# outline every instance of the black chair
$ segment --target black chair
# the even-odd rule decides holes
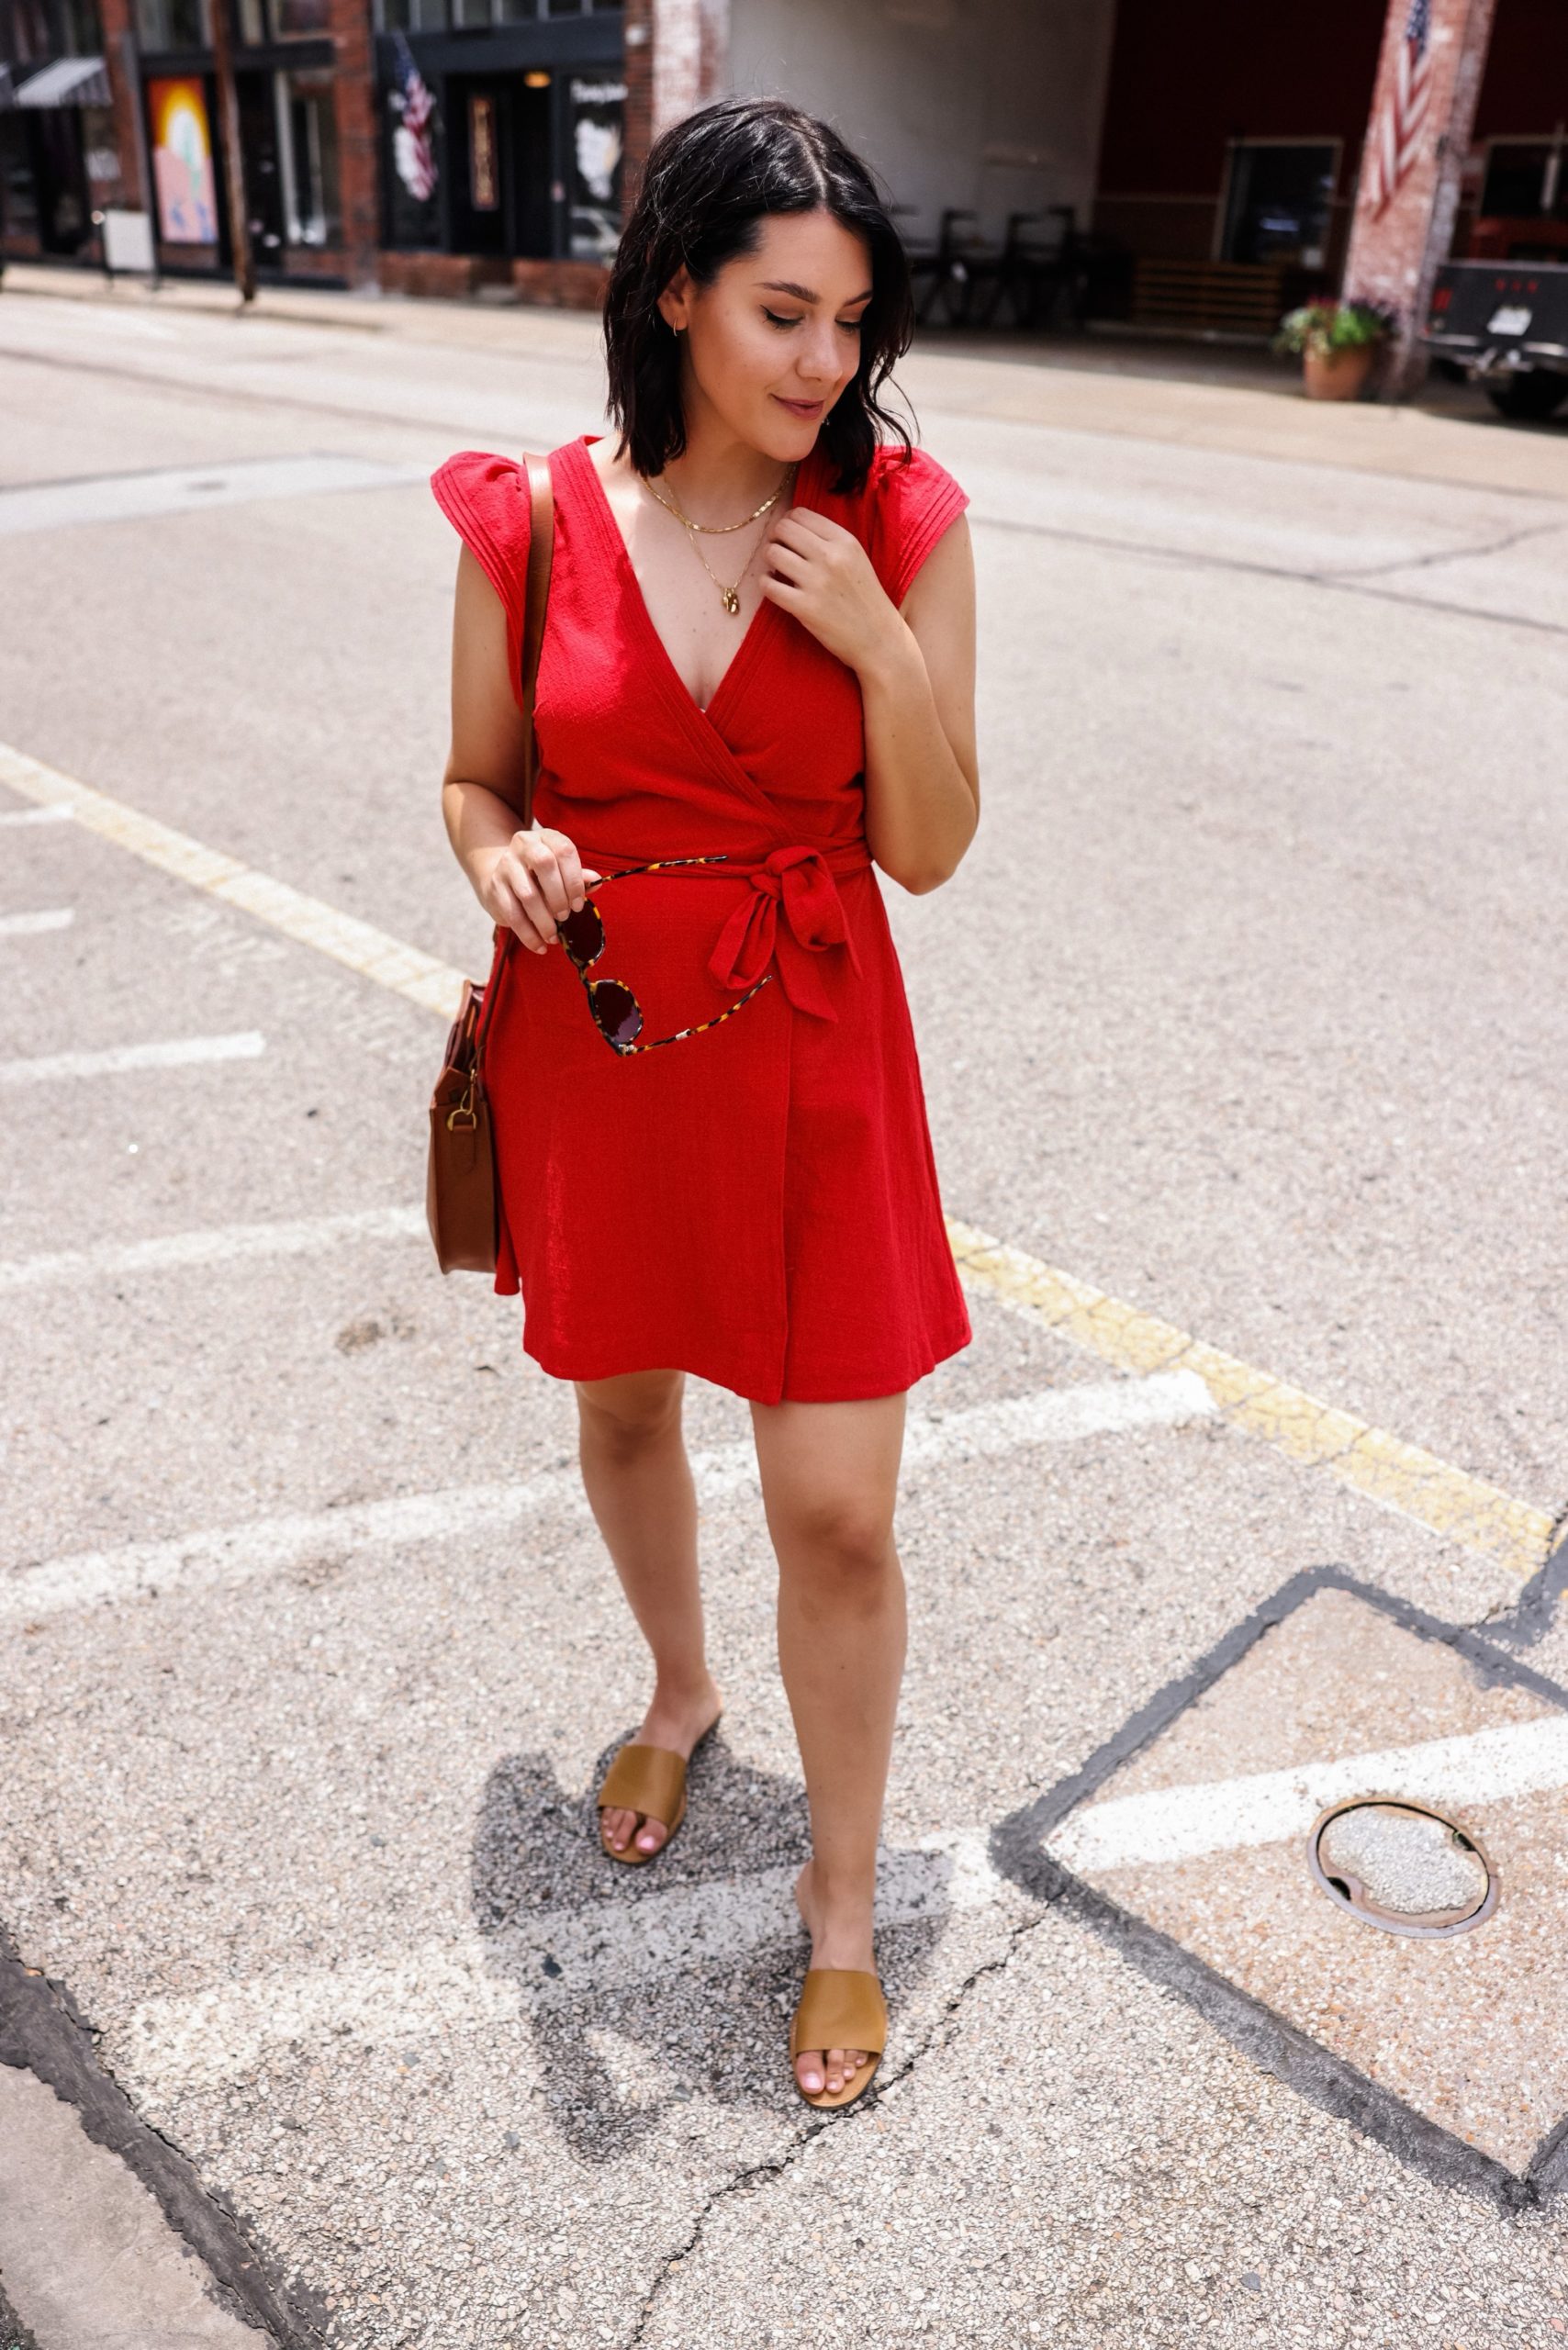
[[[1082,326],[1086,309],[1087,273],[1072,206],[1055,206],[1042,210],[1014,212],[1008,216],[1006,234],[985,306],[979,315],[980,324],[993,325],[1003,302],[1008,306],[1015,328],[1039,332],[1047,327],[1064,292],[1069,295],[1075,323]]]
[[[976,313],[977,300],[987,297],[1002,257],[1000,247],[989,247],[976,235],[960,228],[960,223],[976,221],[978,215],[972,208],[948,207],[942,212],[937,243],[925,292],[916,302],[916,318],[923,324],[932,321],[939,304],[951,326],[969,326]]]

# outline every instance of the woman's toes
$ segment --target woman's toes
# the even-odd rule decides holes
[[[667,1839],[667,1829],[661,1823],[650,1818],[645,1820],[636,1838],[638,1850],[649,1853],[656,1852]]]
[[[630,1840],[636,1819],[636,1814],[624,1809],[614,1808],[606,1810],[601,1816],[603,1822],[603,1840],[608,1846],[616,1851],[623,1851]]]
[[[801,2089],[810,2095],[820,2094],[824,2086],[820,2052],[806,2052],[799,2055],[796,2061],[797,2076]]]

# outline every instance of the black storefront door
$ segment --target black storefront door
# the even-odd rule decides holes
[[[71,108],[41,106],[28,113],[28,132],[37,198],[40,242],[47,252],[75,254],[88,240],[91,229],[80,113]]]
[[[241,72],[235,77],[240,117],[243,176],[253,261],[259,269],[280,269],[284,266],[285,206],[273,78],[268,73]]]
[[[451,246],[455,252],[501,257],[549,255],[550,248],[550,87],[529,87],[521,73],[483,76],[452,75],[446,79],[446,109],[451,180]]]

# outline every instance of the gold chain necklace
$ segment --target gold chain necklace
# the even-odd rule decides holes
[[[705,526],[693,522],[678,506],[663,497],[649,482],[644,482],[652,496],[685,526],[689,544],[720,593],[723,609],[733,617],[738,617],[740,610],[740,589],[766,542],[767,532],[763,533],[734,583],[725,583],[714,573],[697,540],[696,533],[728,534],[756,521],[774,507],[792,482],[798,468],[791,464],[778,488],[755,512],[737,524],[726,526]]]
[[[794,475],[797,467],[790,465],[775,492],[746,517],[733,525],[716,526],[703,525],[692,520],[672,498],[666,498],[650,480],[645,480],[645,486],[655,499],[678,519],[689,531],[709,535],[733,534],[766,514],[777,503]]]

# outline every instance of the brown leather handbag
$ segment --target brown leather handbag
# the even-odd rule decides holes
[[[518,939],[510,926],[497,924],[491,975],[482,987],[466,979],[431,1102],[426,1217],[441,1269],[494,1272],[498,1252],[498,1191],[492,1125],[483,1080],[484,1046],[499,988]],[[531,824],[538,752],[534,726],[535,692],[546,614],[554,538],[554,487],[546,458],[530,455],[523,459],[530,487],[531,527],[525,581],[525,612],[521,655],[521,687],[526,733],[521,802],[512,802],[524,830]]]

